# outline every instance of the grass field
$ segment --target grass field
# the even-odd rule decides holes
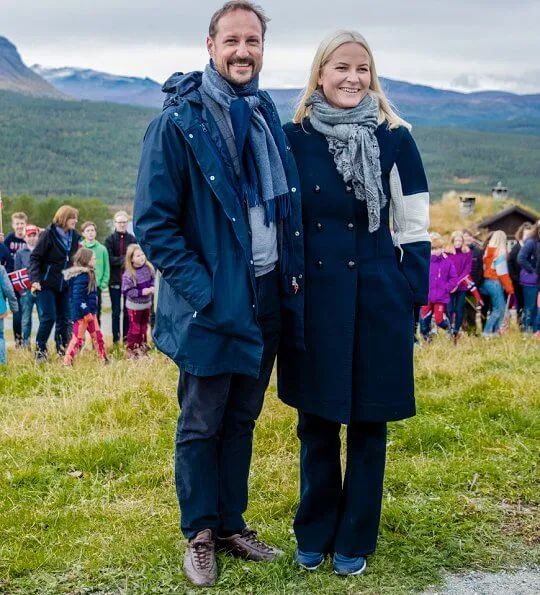
[[[266,540],[286,550],[285,558],[264,566],[219,556],[220,582],[210,593],[255,593],[260,594],[415,593],[440,580],[442,571],[459,572],[474,569],[496,569],[533,564],[538,555],[538,418],[540,362],[539,343],[515,333],[492,341],[464,337],[456,350],[443,335],[416,353],[418,416],[390,426],[388,461],[379,547],[363,576],[344,579],[331,574],[329,564],[309,575],[293,566],[294,539],[290,529],[298,492],[298,447],[295,435],[295,412],[277,401],[274,381],[268,391],[265,407],[257,427],[248,521]],[[91,351],[85,350],[73,369],[64,369],[59,362],[36,368],[28,354],[10,350],[8,367],[0,370],[0,592],[9,594],[166,593],[194,592],[182,575],[183,541],[178,530],[178,513],[173,481],[173,443],[177,412],[175,367],[158,354],[140,362],[127,361],[118,353],[107,368],[98,367]]]

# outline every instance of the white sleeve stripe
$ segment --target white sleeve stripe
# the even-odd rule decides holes
[[[390,178],[390,186],[394,231],[396,243],[400,245],[413,242],[426,241],[431,241],[428,233],[429,221],[429,192],[424,192],[408,195],[404,195],[398,170],[395,164],[391,171]]]

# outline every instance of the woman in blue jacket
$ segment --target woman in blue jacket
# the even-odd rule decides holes
[[[366,556],[374,551],[377,539],[384,476],[387,422],[415,415],[413,371],[413,306],[427,303],[429,275],[430,243],[428,233],[429,193],[422,163],[408,125],[395,114],[379,85],[371,50],[362,36],[354,31],[340,31],[323,41],[314,58],[309,82],[294,118],[285,128],[299,172],[303,213],[305,257],[305,351],[283,347],[279,356],[278,379],[280,397],[299,411],[298,435],[301,442],[301,499],[294,523],[298,546],[296,561],[308,570],[318,567],[328,553],[334,553],[333,563],[336,574],[361,574],[366,566]],[[347,463],[343,482],[340,461],[340,424],[347,424]],[[393,237],[389,227],[391,205],[394,233]]]

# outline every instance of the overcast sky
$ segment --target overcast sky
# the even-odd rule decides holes
[[[445,0],[392,0],[368,2],[364,0],[274,0],[260,2],[270,19],[261,84],[267,87],[304,86],[315,49],[325,35],[338,28],[355,28],[365,36],[373,49],[379,74],[386,77],[459,90],[501,89],[522,93],[540,93],[540,0]],[[223,3],[209,0],[92,0],[83,4],[75,0],[3,0],[0,32],[15,44],[26,64],[85,67],[117,74],[147,76],[161,82],[173,71],[200,70],[206,62],[205,38],[211,14]]]

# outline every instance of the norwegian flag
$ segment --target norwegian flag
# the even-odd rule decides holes
[[[29,276],[26,267],[18,270],[8,273],[8,278],[9,277],[15,291],[19,293],[22,293],[31,288],[31,284]]]

